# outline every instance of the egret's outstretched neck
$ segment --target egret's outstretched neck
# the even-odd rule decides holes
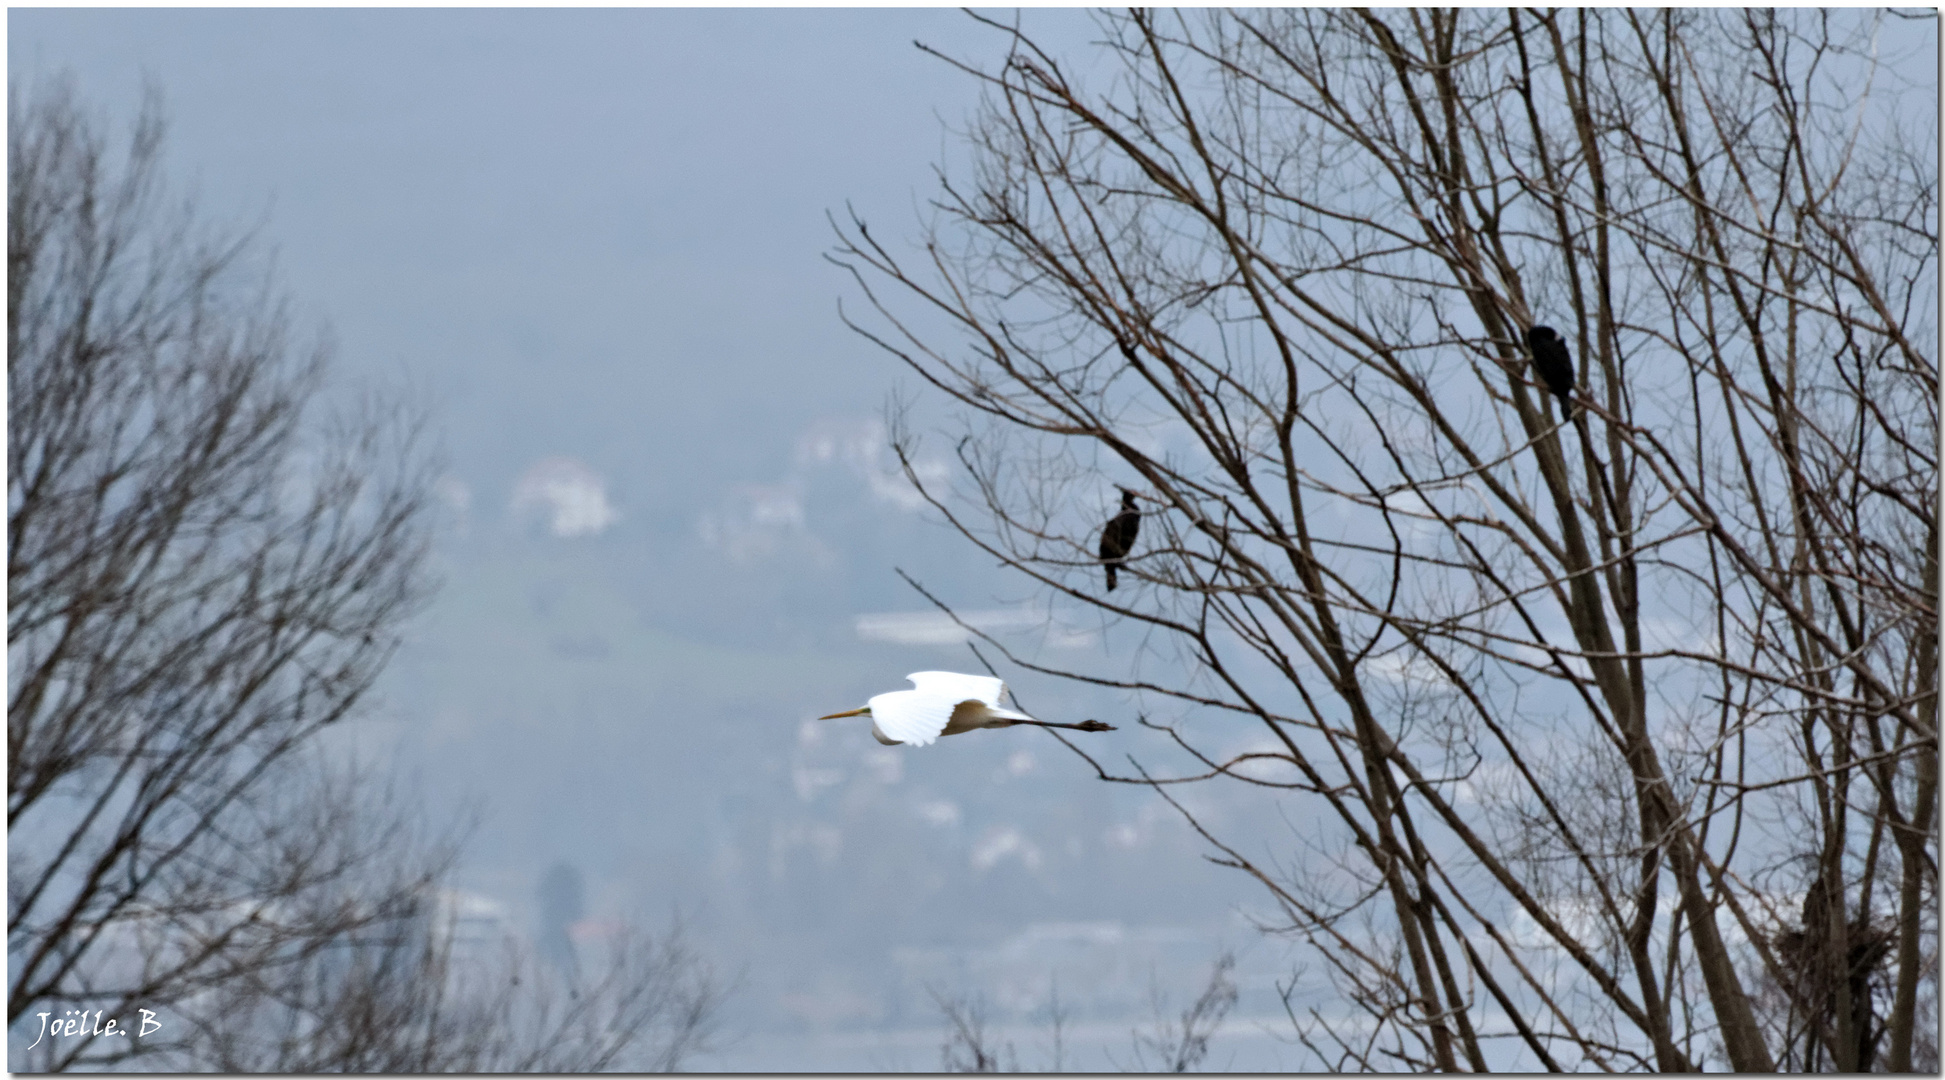
[[[1092,732],[1117,730],[1114,726],[1095,720],[1089,720],[1078,723],[1072,723],[1052,722],[1026,718],[1009,721],[1009,724],[1028,724],[1050,728],[1061,728]]]

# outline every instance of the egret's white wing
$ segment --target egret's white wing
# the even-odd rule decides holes
[[[967,700],[978,700],[993,708],[1000,708],[1005,690],[1004,682],[1000,678],[939,671],[920,671],[906,676],[920,691],[949,699],[954,703]]]
[[[946,728],[957,702],[939,694],[918,690],[889,692],[871,697],[868,702],[875,727],[885,736],[898,742],[921,746],[933,743]]]

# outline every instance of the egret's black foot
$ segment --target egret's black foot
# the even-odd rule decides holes
[[[1097,720],[1088,720],[1076,725],[1080,730],[1089,731],[1109,731],[1116,730],[1113,726]]]

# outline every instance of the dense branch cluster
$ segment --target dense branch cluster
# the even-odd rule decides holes
[[[429,867],[394,881],[372,873],[400,838],[393,822],[374,820],[343,785],[321,780],[308,744],[358,703],[397,643],[397,627],[421,594],[424,489],[408,428],[377,412],[323,432],[313,422],[322,356],[294,355],[278,305],[238,281],[243,244],[208,240],[163,202],[156,174],[163,128],[152,108],[141,117],[119,161],[66,93],[13,94],[9,128],[8,719],[10,1027],[33,1010],[101,1010],[116,1016],[183,1006],[202,990],[300,956],[384,913],[391,898],[427,881]],[[42,1041],[48,1067],[118,1059],[156,1046],[127,1039]]]
[[[1862,11],[1311,11],[1104,14],[1101,53],[1084,78],[1016,29],[997,69],[954,60],[988,86],[967,175],[947,174],[920,261],[849,221],[836,258],[856,274],[875,315],[852,323],[965,409],[964,490],[929,494],[965,536],[1045,588],[1110,612],[1146,646],[1106,668],[1040,669],[1128,689],[1183,757],[1101,775],[1170,790],[1191,781],[1241,783],[1305,805],[1300,874],[1280,872],[1204,831],[1223,859],[1259,879],[1332,974],[1344,1007],[1290,1014],[1322,1067],[1934,1069],[1937,971],[1937,201],[1935,101],[1893,55],[1901,39],[1923,58],[1936,20]],[[1140,543],[1116,564],[1124,589],[1102,594],[1097,550],[1114,483],[1143,498]],[[1576,364],[1572,415],[1545,407],[1560,357],[1531,355],[1528,331],[1555,326]]]

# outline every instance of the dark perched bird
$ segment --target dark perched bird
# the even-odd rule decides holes
[[[1534,369],[1550,391],[1560,399],[1563,420],[1572,416],[1572,399],[1575,381],[1573,364],[1564,340],[1552,327],[1536,324],[1526,332],[1526,341],[1533,358]]]
[[[1125,488],[1120,488],[1122,495],[1121,510],[1104,526],[1098,551],[1100,559],[1105,566],[1107,590],[1111,591],[1116,587],[1117,565],[1124,561],[1132,549],[1139,530],[1140,516],[1135,506],[1135,493]]]

